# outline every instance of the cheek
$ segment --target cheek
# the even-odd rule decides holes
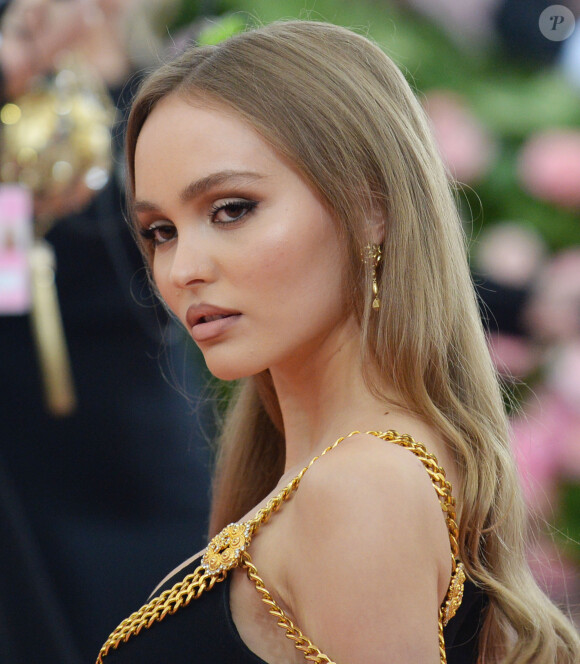
[[[175,312],[174,302],[179,290],[171,286],[169,278],[170,263],[167,257],[156,255],[150,259],[150,272],[154,287],[161,298],[170,309]]]
[[[269,303],[277,309],[269,309],[270,315],[274,313],[282,320],[286,311],[292,320],[301,312],[305,313],[311,309],[322,310],[330,306],[334,307],[336,302],[341,299],[341,260],[335,239],[327,234],[307,232],[300,232],[296,229],[289,233],[279,232],[256,243],[251,258],[244,263],[245,284],[251,284],[257,297],[268,297]]]
[[[235,260],[235,271],[239,276],[243,275],[245,281],[254,281],[263,289],[269,287],[274,288],[288,277],[288,271],[298,264],[300,260],[299,244],[296,240],[296,235],[290,223],[271,223],[266,227],[260,226],[241,243],[235,247],[231,253],[232,261],[224,261],[224,265],[233,265]],[[281,220],[284,216],[276,215]]]

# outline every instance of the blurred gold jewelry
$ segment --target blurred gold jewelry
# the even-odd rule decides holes
[[[112,166],[111,131],[116,112],[109,96],[101,81],[79,62],[68,55],[57,73],[44,79],[31,90],[0,109],[1,144],[0,149],[0,181],[24,184],[34,195],[36,233],[38,237],[44,236],[55,220],[79,209],[107,184]]]
[[[112,166],[111,131],[115,118],[115,108],[102,82],[80,63],[68,56],[56,73],[44,79],[30,91],[0,108],[0,181],[23,184],[33,193],[35,216],[34,230],[37,241],[32,251],[30,260],[32,300],[31,321],[43,378],[45,398],[49,411],[56,416],[68,415],[74,410],[76,402],[69,358],[54,277],[56,264],[54,252],[48,243],[42,239],[57,219],[81,209],[108,183]]]
[[[52,414],[58,416],[67,416],[75,409],[76,401],[68,352],[63,327],[55,281],[55,271],[56,263],[54,251],[49,243],[43,240],[37,240],[30,253],[30,269],[32,304],[31,319],[43,381],[46,404]]]

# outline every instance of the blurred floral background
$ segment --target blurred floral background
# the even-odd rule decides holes
[[[533,538],[530,559],[540,583],[557,600],[569,603],[578,616],[580,601],[580,29],[560,40],[546,38],[539,28],[539,16],[551,3],[537,0],[413,0],[390,2],[383,0],[319,0],[310,3],[299,0],[222,0],[194,3],[184,0],[176,5],[170,30],[177,43],[193,38],[206,43],[217,41],[251,23],[294,17],[326,20],[355,28],[375,39],[403,70],[428,111],[441,150],[456,185],[458,203],[463,213],[473,270],[492,353],[505,387],[506,404],[511,414],[514,447],[532,520]],[[578,20],[580,3],[560,3],[568,7]]]

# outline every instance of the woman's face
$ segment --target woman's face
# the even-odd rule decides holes
[[[135,160],[135,210],[140,230],[152,249],[152,272],[161,296],[185,326],[202,351],[211,372],[223,379],[234,379],[270,369],[289,369],[315,365],[317,357],[337,346],[352,318],[346,310],[342,293],[342,277],[345,260],[333,218],[307,184],[247,123],[227,109],[206,108],[172,95],[160,101],[146,121],[137,141]]]

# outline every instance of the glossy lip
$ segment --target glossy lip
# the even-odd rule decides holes
[[[205,341],[220,335],[224,331],[237,321],[241,316],[240,312],[226,309],[203,303],[198,305],[193,305],[188,308],[186,315],[186,322],[190,329],[193,339],[198,342]],[[216,315],[224,316],[222,318],[208,322],[200,322],[203,317]]]

